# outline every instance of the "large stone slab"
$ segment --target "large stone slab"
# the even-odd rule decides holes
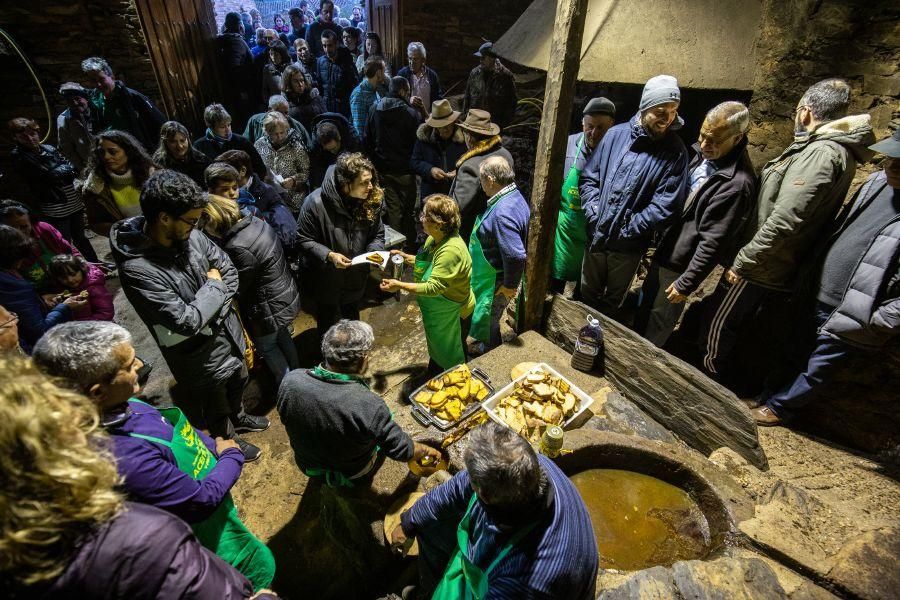
[[[605,376],[631,401],[690,446],[708,455],[720,447],[731,448],[759,468],[767,468],[767,460],[759,444],[756,425],[744,404],[732,393],[687,363],[658,348],[626,327],[583,304],[554,295],[545,326],[545,336],[569,352],[573,350],[575,337],[584,324],[588,313],[601,320],[605,339]]]

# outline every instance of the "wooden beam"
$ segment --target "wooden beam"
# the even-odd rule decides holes
[[[707,455],[718,448],[729,447],[758,468],[767,469],[768,463],[757,436],[757,427],[748,410],[735,395],[692,366],[664,351],[616,321],[581,303],[569,300],[559,294],[552,297],[544,336],[569,352],[573,350],[575,337],[586,321],[586,315],[591,314],[602,322],[605,348],[604,374],[624,396],[691,447]]]
[[[580,64],[582,41],[588,0],[558,0],[548,67],[542,120],[539,134],[533,178],[526,270],[526,299],[523,325],[526,330],[540,327],[548,287],[553,246],[561,197],[562,169],[577,76]]]

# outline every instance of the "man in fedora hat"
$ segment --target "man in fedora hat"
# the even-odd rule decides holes
[[[417,140],[413,150],[411,165],[416,174],[421,177],[420,196],[423,200],[434,193],[449,194],[452,181],[456,174],[456,163],[467,150],[462,129],[458,127],[457,122],[461,113],[453,110],[448,100],[442,99],[432,103],[430,117],[417,129]]]
[[[815,348],[809,356],[805,368],[791,383],[775,393],[758,399],[758,405],[751,412],[758,424],[764,426],[778,425],[802,407],[817,400],[843,366],[852,359],[866,359],[895,338],[900,331],[900,127],[891,136],[868,148],[885,156],[882,170],[870,175],[844,209],[836,232],[830,236],[817,270],[815,322],[818,328]]]
[[[502,156],[514,168],[513,156],[502,145],[499,126],[491,120],[491,113],[478,109],[470,109],[465,120],[457,124],[462,129],[467,150],[456,162],[457,173],[450,190],[450,195],[457,203],[460,209],[462,223],[460,229],[460,234],[464,240],[469,239],[476,217],[484,211],[488,198],[482,188],[479,176],[479,170],[482,162],[492,156]]]
[[[480,59],[480,64],[471,71],[467,81],[463,109],[466,113],[472,109],[481,109],[490,113],[493,117],[494,122],[502,128],[510,124],[513,118],[517,102],[514,76],[499,60],[492,48],[492,42],[485,42],[474,55]]]
[[[583,110],[582,131],[569,135],[563,173],[562,195],[554,245],[554,256],[551,268],[551,290],[557,292],[563,292],[567,280],[579,283],[586,239],[586,226],[578,188],[581,173],[588,159],[605,134],[615,123],[616,108],[613,102],[604,97],[590,99]]]
[[[60,114],[57,119],[58,141],[58,149],[72,164],[79,175],[84,171],[90,157],[93,146],[94,134],[98,131],[99,113],[94,105],[90,102],[91,92],[75,82],[66,82],[61,85],[59,92],[67,104],[67,109]]]

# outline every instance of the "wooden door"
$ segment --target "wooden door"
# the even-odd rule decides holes
[[[367,30],[378,33],[382,41],[385,57],[392,66],[394,75],[401,67],[406,65],[406,54],[405,49],[402,45],[401,22],[401,13],[400,0],[367,0],[367,16],[369,20],[367,24]]]
[[[167,114],[187,127],[195,137],[201,135],[205,129],[203,111],[206,105],[221,99],[221,80],[216,59],[215,48],[216,26],[211,0],[136,0],[136,6],[151,59]]]

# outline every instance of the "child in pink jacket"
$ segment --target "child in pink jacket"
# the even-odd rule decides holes
[[[76,295],[86,291],[88,302],[86,306],[76,311],[73,320],[113,320],[114,314],[113,298],[105,285],[106,277],[98,266],[88,263],[82,256],[70,254],[58,254],[51,259],[48,270],[50,276],[58,288],[71,295]]]

